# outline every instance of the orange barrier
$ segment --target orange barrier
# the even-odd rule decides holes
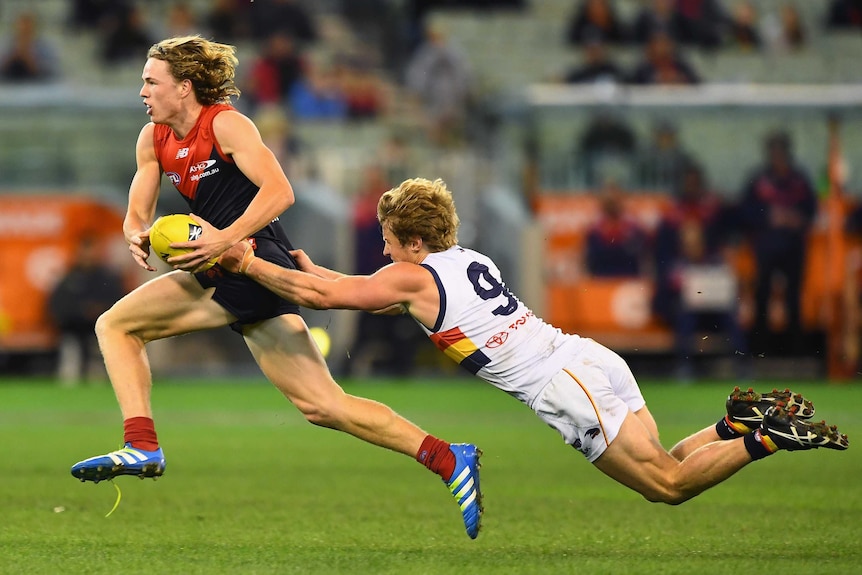
[[[565,331],[592,337],[618,349],[656,352],[670,350],[673,340],[670,331],[651,313],[652,280],[648,278],[628,279],[591,278],[585,273],[583,264],[585,236],[589,228],[599,217],[599,196],[590,192],[565,195],[546,195],[535,198],[536,214],[545,231],[546,247],[547,280],[546,285],[547,319]],[[827,211],[824,204],[810,237],[802,295],[802,320],[806,329],[818,330],[825,329],[829,320],[829,295],[840,289],[844,281],[843,270],[835,270],[830,266]],[[671,200],[665,195],[635,194],[625,198],[627,213],[637,219],[646,230],[654,231]],[[754,257],[745,245],[731,249],[731,261],[739,281],[742,310],[751,311],[755,270]],[[775,320],[780,323],[782,318],[778,314]]]
[[[121,250],[125,245],[122,234],[122,213],[116,208],[86,197],[37,194],[28,195],[0,195],[0,351],[35,351],[52,349],[56,344],[56,332],[46,310],[47,297],[73,261],[81,239],[86,236],[96,238],[108,254]]]

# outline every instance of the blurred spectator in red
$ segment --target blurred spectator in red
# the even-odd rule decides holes
[[[672,123],[666,120],[660,120],[654,125],[652,131],[652,137],[647,146],[639,152],[636,161],[636,177],[639,184],[646,189],[661,189],[675,191],[680,189],[679,183],[686,168],[693,163],[692,157],[681,145],[676,128]]]
[[[730,214],[716,195],[709,190],[702,169],[694,163],[688,163],[681,172],[676,187],[674,204],[664,215],[656,232],[655,245],[655,263],[656,289],[653,302],[655,313],[674,329],[677,375],[685,379],[693,375],[692,355],[697,331],[717,331],[725,335],[732,345],[739,370],[743,372],[747,366],[747,344],[739,321],[736,280],[725,250],[731,229]]]
[[[643,6],[636,17],[632,30],[632,39],[639,44],[646,44],[655,33],[663,33],[679,43],[683,35],[683,28],[684,24],[675,6],[675,0],[652,0],[649,6]]]
[[[53,46],[38,33],[36,15],[30,12],[23,12],[17,16],[13,24],[13,30],[0,54],[0,76],[6,82],[31,82],[48,80],[56,76],[56,54]]]
[[[832,0],[826,21],[827,27],[835,29],[849,29],[862,27],[862,0]]]
[[[298,120],[344,120],[347,116],[348,110],[347,101],[338,78],[334,72],[328,66],[311,63],[305,66],[305,73],[293,85],[290,91],[289,98],[290,109],[294,118]]]
[[[578,8],[572,15],[566,34],[566,39],[569,44],[576,45],[583,44],[592,39],[598,39],[608,44],[621,44],[627,41],[627,33],[618,17],[610,0],[583,0]]]
[[[564,78],[565,82],[573,84],[592,83],[622,83],[625,74],[617,64],[610,59],[605,45],[600,39],[596,38],[586,42],[583,46],[583,54],[582,61],[568,72]]]
[[[378,117],[385,107],[384,96],[380,80],[370,63],[358,56],[346,56],[339,58],[337,69],[339,85],[346,103],[347,117],[352,120],[372,119]]]
[[[122,278],[118,272],[104,263],[105,259],[98,241],[91,237],[84,237],[79,246],[75,262],[50,294],[48,300],[48,310],[60,332],[59,376],[63,383],[72,384],[86,380],[93,359],[99,355],[93,353],[96,342],[94,329],[97,318],[125,294]]]
[[[758,15],[757,10],[753,3],[749,1],[743,1],[735,5],[730,19],[729,30],[729,44],[744,51],[756,51],[760,49],[762,43],[759,30]]]
[[[416,347],[424,338],[416,336],[415,322],[406,314],[392,316],[363,313],[359,315],[354,341],[350,349],[350,360],[348,368],[352,376],[366,376],[371,373],[391,375],[405,375],[412,369]],[[390,258],[383,255],[384,247],[381,228],[377,218],[377,204],[381,196],[394,184],[388,179],[385,167],[376,163],[365,167],[362,184],[355,201],[353,210],[355,274],[369,275],[392,262]]]
[[[250,27],[248,13],[252,4],[241,0],[215,0],[211,9],[204,17],[204,22],[212,37],[219,42],[231,42],[249,37],[250,33]]]
[[[689,63],[685,61],[678,52],[672,39],[664,33],[656,33],[650,40],[645,49],[645,57],[635,68],[629,80],[632,84],[651,84],[674,85],[696,84],[700,82],[699,77]]]
[[[610,180],[627,184],[631,182],[631,166],[637,150],[637,141],[635,133],[623,119],[611,113],[600,112],[593,116],[578,141],[578,155],[576,159],[578,170],[582,176],[585,184],[589,186],[599,186]]]
[[[648,254],[648,237],[645,231],[636,220],[625,213],[625,194],[617,184],[611,181],[606,184],[600,195],[600,217],[588,230],[586,237],[586,251],[585,255],[586,267],[590,275],[598,277],[638,277],[644,273]]]
[[[681,19],[682,33],[679,39],[680,43],[690,45],[695,45],[705,48],[716,48],[720,46],[728,18],[718,0],[677,0],[676,9]]]
[[[277,32],[286,34],[302,45],[314,42],[318,36],[316,24],[304,6],[296,0],[265,0],[254,3],[248,7],[252,37],[257,38],[268,38]]]
[[[763,167],[756,169],[742,193],[740,214],[751,241],[756,261],[755,314],[752,336],[752,346],[765,347],[774,343],[769,323],[769,304],[773,295],[773,284],[778,276],[783,277],[785,301],[783,305],[786,312],[787,324],[784,331],[790,338],[801,334],[800,297],[808,235],[817,210],[817,199],[809,177],[805,171],[794,163],[790,136],[780,131],[768,135],[765,142],[766,163]],[[800,351],[791,347],[784,351]],[[791,344],[799,343],[794,339]]]
[[[249,80],[250,84],[246,91],[254,106],[269,104],[285,105],[288,97],[296,82],[300,81],[304,73],[304,64],[291,35],[283,31],[276,31],[266,40],[261,53],[252,64]]]
[[[133,61],[139,61],[142,53],[146,52],[154,43],[153,36],[148,27],[142,11],[135,2],[119,0],[115,5],[115,10],[104,20],[100,30],[102,53],[102,58],[105,63],[112,65],[117,65]]]
[[[449,145],[458,143],[463,139],[467,113],[472,97],[473,77],[465,54],[452,43],[439,28],[428,26],[425,42],[420,46],[411,58],[406,69],[406,87],[419,101],[431,142],[440,145]]]

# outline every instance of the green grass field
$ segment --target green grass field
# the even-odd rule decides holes
[[[65,389],[41,381],[0,381],[0,573],[249,574],[623,574],[816,573],[820,575],[860,573],[862,551],[862,385],[831,386],[814,382],[792,383],[817,403],[818,415],[838,424],[851,438],[850,450],[783,453],[749,466],[728,481],[679,507],[652,504],[600,474],[522,405],[498,391],[470,380],[346,384],[348,391],[384,401],[432,433],[453,441],[473,441],[484,449],[482,476],[486,510],[483,531],[475,542],[465,535],[458,510],[441,481],[410,459],[307,424],[277,392],[262,381],[186,383],[155,381],[154,404],[159,434],[168,459],[168,471],[159,481],[118,478],[123,495],[119,509],[106,519],[116,495],[111,483],[81,484],[68,473],[76,460],[115,448],[121,439],[121,418],[109,387]],[[666,446],[721,417],[730,383],[704,383],[687,386],[649,381],[642,386]]]

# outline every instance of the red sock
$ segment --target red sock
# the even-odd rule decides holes
[[[426,466],[427,468],[441,476],[445,482],[449,480],[454,471],[456,462],[454,454],[450,451],[450,444],[446,442],[429,435],[427,435],[423,441],[416,456],[416,460]]]
[[[148,451],[156,451],[159,447],[156,432],[154,428],[154,423],[152,418],[144,417],[132,417],[124,421],[124,442],[129,443],[136,448]]]

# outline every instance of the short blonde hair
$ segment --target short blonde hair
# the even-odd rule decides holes
[[[198,102],[204,105],[210,105],[218,103],[229,103],[232,96],[239,96],[240,92],[235,83],[235,74],[238,61],[235,47],[210,41],[198,35],[193,35],[166,39],[152,46],[147,53],[147,57],[165,61],[168,65],[170,73],[175,79],[191,81]]]
[[[382,226],[386,226],[402,245],[419,236],[431,252],[445,251],[458,243],[457,233],[460,223],[451,193],[441,178],[434,181],[420,178],[406,180],[396,187],[383,194],[378,203],[377,211],[378,219]]]

